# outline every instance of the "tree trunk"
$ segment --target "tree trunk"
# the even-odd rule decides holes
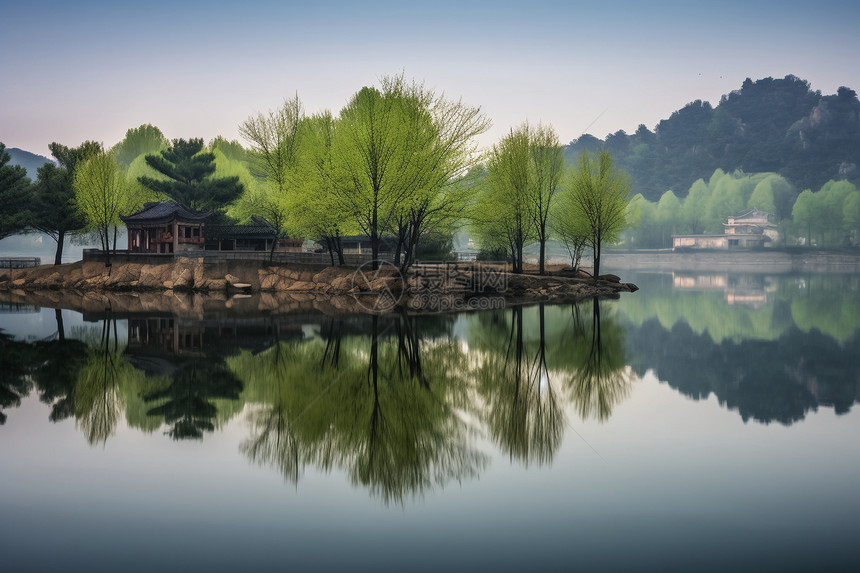
[[[339,264],[341,266],[345,264],[343,249],[339,232],[337,232],[335,236],[335,241]]]
[[[539,274],[544,276],[545,272],[545,265],[546,239],[542,238],[540,241],[539,262]]]
[[[371,257],[372,255],[371,268],[373,270],[378,270],[379,266],[379,260],[378,262],[379,252],[379,238],[376,226],[374,224],[371,229]]]
[[[55,317],[57,325],[58,339],[60,342],[65,340],[64,326],[62,314],[62,309],[55,309]]]
[[[334,255],[334,250],[333,241],[332,237],[324,237],[330,256],[331,266],[335,266]]]
[[[58,230],[57,246],[55,256],[55,260],[54,264],[58,265],[62,264],[62,255],[63,251],[65,234],[65,230]]]
[[[269,259],[269,264],[273,263],[273,256],[278,244],[278,232],[276,232],[274,239],[273,237],[272,245],[270,250]]]

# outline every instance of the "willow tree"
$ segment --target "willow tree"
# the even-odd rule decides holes
[[[286,229],[289,213],[289,195],[297,185],[296,179],[299,163],[299,151],[303,130],[304,108],[297,95],[293,99],[285,100],[282,106],[265,114],[260,113],[247,119],[239,128],[240,134],[251,146],[252,167],[266,179],[265,185],[257,188],[246,194],[244,199],[249,209],[264,217],[275,228],[276,237],[272,244],[270,259],[277,246],[277,237]]]
[[[598,157],[592,157],[586,152],[582,152],[578,165],[571,167],[565,183],[573,205],[571,216],[580,219],[586,230],[589,245],[592,249],[594,262],[594,279],[599,276],[601,250],[603,244],[617,241],[626,224],[626,214],[630,184],[626,174],[614,167],[609,151],[603,151]]]
[[[332,265],[336,264],[333,256],[337,255],[339,264],[345,264],[340,237],[357,229],[354,218],[339,199],[336,189],[346,187],[347,183],[335,181],[335,177],[342,176],[342,170],[335,170],[332,152],[332,146],[337,121],[330,112],[326,111],[304,119],[303,135],[301,139],[299,170],[299,185],[297,192],[289,195],[288,200],[291,227],[305,236],[322,239],[328,247]]]
[[[129,214],[141,206],[146,195],[139,185],[128,178],[125,171],[118,164],[111,153],[100,152],[87,159],[75,169],[74,176],[75,199],[78,207],[85,217],[89,228],[98,234],[102,249],[106,255],[106,266],[110,266],[109,256],[111,228],[113,228],[114,250],[116,246],[116,230],[120,222],[120,215]]]
[[[545,274],[546,246],[550,231],[549,220],[552,203],[564,170],[563,148],[560,144],[555,130],[550,126],[539,125],[530,130],[530,144],[533,175],[531,187],[527,195],[529,202],[529,207],[534,224],[536,238],[539,243],[539,271],[541,275]]]
[[[533,185],[533,171],[531,161],[531,146],[528,125],[513,129],[493,147],[487,166],[487,176],[472,216],[472,224],[477,235],[482,238],[482,247],[504,245],[511,253],[514,273],[522,273],[523,247],[534,238],[534,220],[531,209],[532,205],[529,195]]]
[[[480,158],[476,137],[490,128],[491,123],[479,107],[466,105],[460,100],[450,100],[418,83],[407,83],[402,76],[384,77],[381,84],[385,93],[397,95],[406,105],[409,112],[410,170],[406,177],[412,191],[398,207],[396,218],[396,230],[399,246],[402,244],[404,255],[402,267],[406,268],[411,263],[415,247],[421,238],[429,232],[450,230],[460,220],[474,190],[477,179],[475,172],[470,172]]]
[[[420,120],[414,116],[415,108],[400,95],[364,86],[340,113],[332,144],[333,168],[331,175],[332,188],[340,204],[351,213],[356,224],[370,239],[374,269],[378,266],[381,238],[383,233],[391,231],[398,206],[411,194],[415,171],[411,162],[419,158],[413,151],[417,142],[412,138],[411,124]]]
[[[590,235],[590,229],[584,217],[577,216],[578,206],[574,200],[572,193],[563,190],[555,199],[551,207],[549,226],[553,236],[567,248],[571,261],[571,267],[574,271],[578,271],[583,252],[588,242]]]

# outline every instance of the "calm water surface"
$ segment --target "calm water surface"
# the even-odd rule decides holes
[[[110,309],[93,315],[0,300],[0,552],[3,570],[244,570],[248,569],[469,571],[670,570],[859,570],[860,431],[860,277],[666,274],[624,275],[643,289],[615,301],[424,317],[390,316],[258,315],[251,299],[233,301],[230,309],[198,315],[136,314]]]

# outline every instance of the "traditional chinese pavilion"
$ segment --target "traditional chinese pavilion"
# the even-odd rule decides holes
[[[175,202],[145,202],[143,209],[131,215],[121,218],[128,230],[128,252],[133,253],[173,253],[186,250],[202,250],[204,246],[203,228],[205,220],[210,213],[196,213]]]

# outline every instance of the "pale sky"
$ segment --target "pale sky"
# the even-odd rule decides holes
[[[91,138],[110,146],[122,139],[126,130],[148,122],[159,127],[168,138],[239,139],[237,126],[251,115],[274,108],[297,92],[309,113],[329,108],[336,113],[361,86],[378,84],[380,76],[400,73],[483,109],[495,125],[480,141],[488,146],[523,120],[552,124],[564,144],[586,132],[601,138],[620,129],[631,132],[642,122],[652,130],[658,121],[697,98],[717,104],[721,95],[740,88],[743,79],[797,75],[825,94],[833,94],[841,84],[860,91],[860,2],[824,0],[817,2],[734,0],[703,4],[692,1],[575,1],[531,0],[527,2],[447,0],[420,3],[382,0],[301,2],[238,0],[122,2],[118,0],[0,1],[0,142],[47,156],[52,140],[71,146]]]

